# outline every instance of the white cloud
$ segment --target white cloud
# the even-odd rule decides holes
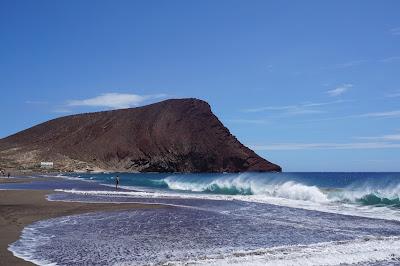
[[[400,56],[394,56],[390,57],[384,58],[378,61],[385,63],[389,63],[397,61],[400,61]]]
[[[334,89],[330,90],[329,90],[326,92],[329,96],[334,97],[339,96],[343,94],[349,90],[349,89],[353,87],[353,85],[351,84],[344,84]]]
[[[268,110],[275,111],[279,111],[292,109],[298,107],[295,105],[289,105],[285,106],[270,106],[254,108],[246,109],[242,111],[247,112],[255,112],[270,111]]]
[[[30,100],[25,101],[26,104],[41,105],[45,105],[49,103],[45,101]]]
[[[59,113],[64,114],[73,112],[69,109],[67,108],[59,107],[61,108],[57,108],[52,111],[55,113]]]
[[[80,100],[71,100],[67,102],[67,106],[73,107],[74,106],[79,106],[100,107],[105,107],[115,109],[126,108],[138,106],[148,100],[167,97],[165,94],[147,95],[142,95],[123,93],[105,93],[98,96],[92,98]]]
[[[400,117],[400,110],[392,110],[394,111],[379,112],[375,112],[363,114],[361,114],[354,117],[370,117],[385,118]]]
[[[398,36],[400,35],[400,27],[396,27],[398,28],[394,28],[390,29],[390,33],[393,35]]]
[[[328,105],[337,104],[348,102],[350,102],[353,100],[334,100],[336,101],[323,102],[311,103],[313,102],[309,103],[304,103],[304,106],[307,107],[324,106]]]
[[[400,97],[400,92],[396,92],[398,93],[391,93],[384,96],[391,98]]]
[[[369,62],[370,62],[370,60],[366,60],[364,59],[362,60],[353,60],[335,64],[333,64],[318,68],[321,70],[339,70],[344,69],[351,68],[355,67],[360,66]]]
[[[295,115],[310,114],[314,114],[325,113],[325,111],[313,109],[307,109],[299,108],[297,109],[290,110],[285,114],[290,115]]]
[[[251,124],[268,124],[269,122],[270,121],[259,119],[229,119],[225,121],[228,121],[226,122],[234,123]]]
[[[392,111],[380,112],[376,112],[360,114],[351,115],[335,117],[329,117],[325,118],[313,119],[304,120],[303,122],[313,122],[311,123],[318,122],[326,121],[341,120],[345,119],[364,118],[396,118],[400,117],[400,110],[394,110]]]
[[[367,60],[353,60],[355,61],[350,61],[335,65],[334,68],[348,68],[357,66],[368,62]]]
[[[246,109],[242,111],[244,112],[251,113],[267,111],[283,111],[287,114],[302,114],[317,113],[321,113],[324,111],[313,109],[311,108],[316,107],[318,107],[335,104],[346,102],[348,102],[348,100],[335,100],[337,101],[323,102],[315,102],[317,103],[309,102],[294,105],[274,106],[269,106],[254,108]]]
[[[258,145],[250,146],[253,150],[260,151],[283,150],[310,150],[321,149],[325,150],[330,149],[379,149],[396,148],[400,148],[400,143],[382,142],[356,142],[354,143],[278,143],[266,145]]]
[[[357,137],[357,139],[372,140],[389,141],[400,141],[400,134],[389,134],[387,135],[378,136],[372,137]]]

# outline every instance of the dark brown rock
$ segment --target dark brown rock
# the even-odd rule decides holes
[[[161,172],[231,172],[254,171],[281,171],[280,167],[267,161],[240,143],[218,119],[211,111],[210,106],[205,101],[194,99],[173,99],[141,107],[74,115],[59,118],[43,123],[0,140],[0,162],[5,161],[27,167],[33,167],[42,161],[53,161],[59,170],[71,170],[91,168],[120,171]]]

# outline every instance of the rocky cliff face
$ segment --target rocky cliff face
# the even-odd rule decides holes
[[[56,168],[65,171],[89,168],[119,171],[162,172],[231,172],[254,171],[281,171],[280,167],[260,157],[251,150],[240,143],[218,119],[211,111],[210,107],[206,102],[195,99],[173,99],[142,107],[75,115],[54,119],[0,140],[0,164],[28,168],[37,166],[41,161],[53,161]]]

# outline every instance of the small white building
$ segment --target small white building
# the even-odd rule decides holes
[[[54,163],[52,162],[41,162],[40,165],[41,168],[52,169],[54,167]]]

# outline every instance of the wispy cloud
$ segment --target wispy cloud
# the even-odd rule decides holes
[[[40,105],[45,105],[49,103],[46,101],[29,100],[28,100],[24,102],[27,104]]]
[[[340,96],[341,95],[348,91],[349,89],[353,87],[353,85],[351,84],[344,84],[334,89],[326,91],[327,94],[332,97]]]
[[[337,101],[323,102],[308,102],[297,104],[292,105],[274,106],[267,106],[254,108],[244,109],[243,112],[250,113],[254,113],[268,111],[280,111],[284,112],[284,114],[288,115],[303,114],[322,113],[325,111],[321,110],[314,109],[312,108],[318,107],[346,102],[348,102],[348,100],[335,100]]]
[[[229,119],[224,121],[227,121],[225,122],[232,123],[249,124],[268,124],[269,122],[270,121],[259,119]]]
[[[385,97],[389,98],[393,98],[400,97],[400,91],[396,91],[398,92],[394,92],[386,94]]]
[[[388,141],[400,141],[400,134],[388,134],[386,135],[370,137],[357,137],[357,139],[370,140]]]
[[[242,110],[245,112],[254,112],[271,111],[277,111],[288,110],[298,107],[295,105],[288,105],[284,106],[269,106],[261,107],[246,109]]]
[[[334,65],[333,69],[334,68],[348,68],[358,66],[368,62],[368,60],[352,60],[354,61],[350,61]]]
[[[319,68],[319,71],[332,70],[337,70],[351,68],[359,66],[367,63],[371,61],[369,60],[361,59],[363,60],[350,60],[345,62],[334,64],[332,64],[325,66]],[[314,71],[318,71],[317,69]]]
[[[54,109],[53,108],[52,112],[56,113],[65,114],[70,113],[73,111],[67,108],[62,107],[58,107]]]
[[[374,112],[359,114],[349,115],[334,117],[328,117],[324,118],[312,119],[305,120],[302,122],[309,122],[313,123],[315,122],[330,121],[347,119],[362,118],[396,118],[400,117],[400,110],[394,110],[390,111],[378,112]]]
[[[354,116],[356,117],[370,117],[383,118],[387,118],[400,117],[400,110],[391,110],[393,111],[377,112],[367,113]]]
[[[344,149],[342,150],[351,149],[381,149],[396,148],[400,148],[400,143],[382,142],[356,142],[352,143],[278,143],[266,145],[258,145],[250,146],[253,150],[260,151],[283,150],[313,150],[320,149],[324,150],[339,149]]]
[[[379,61],[383,63],[389,63],[393,62],[400,61],[400,56],[393,56],[391,57],[387,57],[380,60]]]
[[[290,110],[285,114],[288,115],[295,115],[312,114],[316,114],[325,113],[325,111],[316,109],[304,109],[301,108],[297,109]]]
[[[400,27],[396,27],[398,28],[394,28],[390,29],[390,34],[391,34],[395,36],[400,36]]]
[[[67,101],[67,107],[77,107],[81,106],[92,107],[105,107],[115,109],[134,107],[138,106],[149,100],[161,98],[165,98],[167,96],[164,94],[146,95],[142,95],[123,93],[105,93],[98,96],[91,98],[79,100],[73,100]]]
[[[310,102],[311,103],[305,103],[304,106],[307,107],[324,106],[328,105],[344,103],[353,101],[351,100],[334,100],[336,101],[322,102],[318,102],[314,103]]]

